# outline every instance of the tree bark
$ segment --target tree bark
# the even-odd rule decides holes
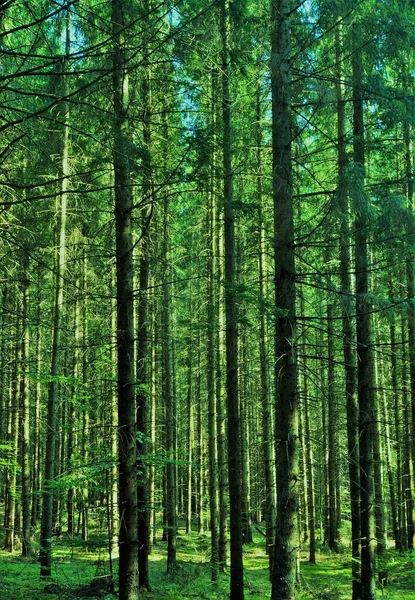
[[[40,554],[41,576],[51,576],[52,558],[53,504],[54,498],[52,486],[55,475],[55,458],[57,434],[57,413],[59,384],[58,377],[61,371],[60,358],[61,349],[62,319],[64,295],[64,277],[66,265],[66,229],[67,207],[67,192],[69,181],[69,142],[68,109],[67,103],[63,101],[61,110],[63,125],[60,202],[57,232],[58,240],[55,261],[55,286],[50,373],[51,378],[48,389],[47,426],[44,479],[42,499],[42,520],[40,540]],[[66,71],[67,58],[70,51],[70,19],[68,11],[66,19],[66,39],[65,56],[62,61],[62,72]],[[63,91],[62,97],[66,96],[67,91],[65,78],[62,74]]]
[[[359,413],[360,469],[361,558],[361,592],[362,600],[373,600],[375,596],[375,567],[374,544],[375,537],[374,522],[373,449],[374,364],[373,347],[373,338],[370,305],[367,300],[369,289],[368,256],[368,240],[369,208],[364,189],[365,151],[363,97],[363,74],[360,25],[354,24],[354,52],[352,57],[353,113],[353,148],[355,188],[355,200],[358,207],[358,215],[355,222],[355,262],[356,284],[356,313],[357,373]]]
[[[239,408],[238,362],[238,327],[235,282],[235,222],[233,190],[231,100],[230,92],[229,21],[229,0],[221,0],[220,29],[222,44],[222,76],[223,164],[224,190],[224,232],[225,254],[225,311],[226,333],[226,387],[227,409],[229,501],[230,511],[230,600],[243,600],[244,596],[242,534],[241,467],[241,430]]]
[[[138,540],[136,456],[136,412],[134,378],[134,329],[132,215],[133,200],[130,179],[130,163],[129,159],[130,135],[128,124],[128,108],[129,104],[128,87],[126,39],[126,18],[124,12],[128,4],[120,0],[112,0],[113,72],[113,92],[114,114],[113,130],[114,140],[113,159],[114,173],[115,200],[117,291],[117,367],[119,482],[119,600],[136,600],[138,592]]]
[[[296,302],[294,244],[294,225],[292,192],[291,121],[291,106],[290,39],[289,16],[291,4],[288,0],[271,0],[271,73],[272,107],[273,190],[274,213],[275,309],[275,371],[276,427],[277,514],[276,525],[275,557],[272,580],[271,600],[293,600],[297,597],[298,509],[299,456],[299,442],[298,429],[299,425],[297,379],[296,338]]]

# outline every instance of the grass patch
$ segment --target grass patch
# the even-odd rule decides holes
[[[78,538],[63,536],[54,545],[54,553],[52,577],[45,580],[39,577],[39,565],[36,559],[25,559],[0,550],[0,597],[9,600],[73,600],[84,597],[114,600],[107,587],[109,570],[105,538],[93,537],[87,544]],[[212,584],[210,580],[209,549],[209,537],[194,534],[179,536],[177,547],[178,564],[174,573],[166,574],[166,548],[164,542],[156,544],[150,560],[150,579],[154,591],[147,596],[155,600],[191,600],[195,598],[210,600],[227,600],[229,593],[229,572],[221,574],[217,583]],[[351,584],[351,562],[346,553],[337,555],[329,554],[320,549],[316,565],[308,564],[306,554],[302,555],[300,600],[349,600]],[[379,569],[387,574],[387,586],[378,585],[378,597],[387,600],[415,600],[415,558],[408,553],[399,555],[389,549],[378,562]],[[265,554],[262,539],[258,539],[255,543],[246,545],[244,554],[245,576],[245,595],[246,599],[269,600],[271,589],[268,574],[268,560]],[[99,582],[97,589],[90,585],[92,581]],[[115,557],[114,566],[116,578],[117,562]],[[142,593],[144,599],[148,594]]]

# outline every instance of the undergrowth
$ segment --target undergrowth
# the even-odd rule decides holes
[[[52,577],[46,580],[40,578],[37,558],[24,559],[19,556],[0,551],[0,598],[8,600],[74,600],[78,598],[99,598],[103,600],[114,600],[114,596],[109,591],[109,563],[105,540],[94,536],[86,543],[79,538],[62,535],[54,545],[54,555]],[[212,584],[210,580],[209,551],[209,537],[192,534],[178,537],[178,560],[177,567],[173,574],[166,574],[165,544],[161,542],[155,545],[150,560],[150,577],[153,589],[151,594],[141,592],[140,597],[158,600],[190,600],[196,598],[211,600],[226,600],[229,594],[229,572],[220,574],[218,583]],[[331,554],[320,547],[316,565],[308,564],[306,554],[302,554],[299,600],[350,600],[351,562],[346,552],[337,555]],[[384,600],[415,600],[415,558],[409,553],[400,555],[389,549],[378,561],[378,570],[382,572],[384,585],[378,584],[378,597]],[[244,559],[245,571],[245,599],[269,600],[271,589],[268,574],[267,562],[261,538],[245,547]],[[114,556],[114,576],[116,584],[117,560]]]

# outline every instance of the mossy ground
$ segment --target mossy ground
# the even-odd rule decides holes
[[[83,587],[97,577],[103,577],[109,573],[108,557],[105,547],[105,540],[93,537],[87,545],[77,538],[70,539],[63,534],[54,544],[53,576],[46,581],[39,577],[39,564],[35,558],[29,560],[0,551],[0,598],[6,600],[71,600],[82,597]],[[149,596],[155,600],[184,600],[197,598],[209,600],[224,600],[228,598],[229,575],[225,573],[221,575],[218,584],[212,585],[210,581],[209,558],[209,537],[193,535],[180,536],[178,540],[178,563],[176,572],[172,575],[166,575],[165,544],[159,542],[154,548],[150,563],[150,574],[154,592]],[[316,565],[308,564],[306,554],[302,554],[300,600],[350,600],[350,559],[346,553],[332,555],[320,549]],[[415,600],[415,558],[409,554],[399,555],[389,549],[379,561],[379,569],[388,572],[388,585],[384,588],[378,587],[378,597],[384,600]],[[265,600],[270,598],[270,585],[268,579],[267,561],[261,538],[245,547],[245,599]],[[105,591],[100,597],[109,600],[115,597]]]

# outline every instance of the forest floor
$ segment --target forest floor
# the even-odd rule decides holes
[[[98,589],[91,586],[92,581],[104,582],[109,572],[108,556],[105,549],[105,540],[93,537],[87,544],[79,539],[63,535],[54,544],[53,576],[46,580],[39,577],[39,565],[36,559],[24,559],[19,556],[0,551],[0,598],[8,600],[71,600],[84,597],[114,600],[113,596],[103,586]],[[178,537],[178,565],[174,575],[166,575],[165,544],[160,542],[155,546],[150,561],[150,576],[154,592],[141,596],[159,600],[190,600],[197,598],[208,600],[224,600],[228,598],[229,574],[221,575],[218,584],[214,586],[210,583],[209,558],[209,537],[193,535]],[[301,575],[301,600],[349,600],[351,583],[350,559],[346,553],[335,555],[320,551],[315,565],[308,564],[306,554],[302,554]],[[399,555],[389,549],[379,561],[379,569],[388,573],[388,586],[378,589],[378,597],[384,600],[415,600],[415,557],[409,554]],[[252,544],[245,546],[245,599],[268,600],[270,596],[267,563],[262,540],[258,539]]]

